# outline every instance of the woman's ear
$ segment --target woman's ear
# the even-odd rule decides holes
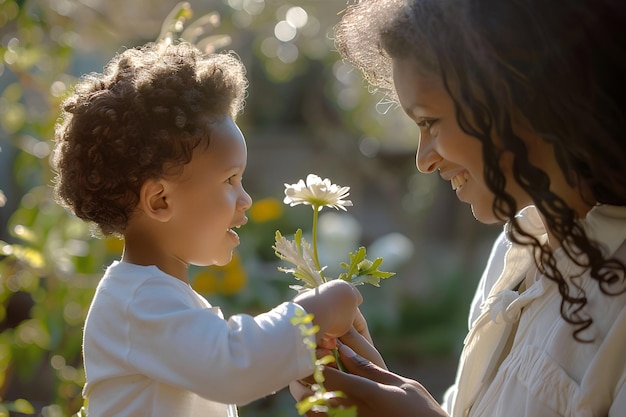
[[[140,190],[139,200],[139,208],[146,216],[160,222],[167,222],[171,217],[172,209],[167,192],[168,189],[167,184],[163,179],[157,178],[159,179],[149,179],[144,182]]]

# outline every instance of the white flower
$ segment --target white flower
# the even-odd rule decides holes
[[[352,206],[352,201],[343,199],[349,195],[350,187],[342,187],[331,183],[330,179],[327,178],[323,180],[318,176],[314,174],[309,174],[306,179],[306,183],[301,179],[295,184],[285,184],[285,194],[284,203],[293,206],[300,204],[308,204],[319,211],[325,206],[346,211],[346,206]]]
[[[322,284],[324,280],[316,268],[311,253],[311,246],[303,239],[301,229],[296,232],[296,239],[292,241],[287,239],[281,235],[279,231],[276,232],[275,244],[273,248],[276,254],[280,259],[293,264],[296,268],[288,268],[278,267],[280,271],[293,274],[297,279],[301,280],[306,284],[303,288],[315,288]],[[296,290],[303,289],[299,286],[291,286]]]

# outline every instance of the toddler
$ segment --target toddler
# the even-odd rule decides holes
[[[330,346],[351,327],[361,298],[356,290],[346,282],[332,281],[313,291],[306,292],[256,317],[240,314],[225,320],[220,310],[194,291],[187,282],[189,265],[227,265],[240,240],[235,230],[248,222],[245,213],[253,201],[241,185],[247,159],[246,141],[234,121],[242,107],[247,84],[244,66],[232,53],[204,54],[187,42],[165,43],[161,42],[123,51],[107,64],[102,74],[85,75],[62,105],[62,118],[57,127],[53,163],[56,172],[55,191],[58,202],[80,218],[95,226],[101,234],[124,236],[124,249],[121,260],[113,262],[106,270],[93,298],[84,328],[83,352],[86,380],[83,394],[88,400],[89,417],[161,416],[176,417],[237,416],[236,404],[245,404],[287,386],[291,381],[310,375],[315,366],[298,327],[289,322],[298,310],[314,315],[318,345]]]

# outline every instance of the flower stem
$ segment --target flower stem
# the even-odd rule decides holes
[[[324,276],[323,271],[320,264],[318,256],[317,241],[317,227],[319,212],[319,206],[313,204],[313,210],[314,212],[313,217],[312,234],[313,256],[316,266],[317,270],[318,270],[323,282],[326,282],[326,278]]]
[[[337,364],[339,370],[345,373],[349,373],[343,364],[340,358],[339,353],[337,348],[334,348],[333,351],[333,355]]]

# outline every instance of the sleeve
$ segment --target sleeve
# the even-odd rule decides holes
[[[213,401],[243,405],[287,386],[291,381],[311,375],[313,368],[313,359],[298,328],[289,321],[301,307],[293,303],[284,303],[269,311],[254,317],[242,314],[233,316],[226,321],[210,309],[203,309],[190,305],[188,295],[163,280],[154,280],[148,285],[144,285],[138,289],[128,310],[130,325],[128,362],[136,371],[159,381],[186,389]]]
[[[468,329],[472,328],[474,323],[481,313],[481,306],[488,297],[495,283],[504,271],[506,254],[510,247],[510,241],[506,238],[506,234],[503,230],[497,238],[492,248],[486,265],[473,298],[468,319]]]
[[[457,392],[457,385],[455,384],[448,388],[444,394],[442,403],[441,405],[448,415],[452,415],[452,409]]]
[[[594,375],[597,383],[597,378],[603,378],[609,385],[605,387],[604,392],[611,390],[613,396],[608,415],[608,417],[623,417],[626,412],[626,361],[624,361],[624,352],[626,352],[626,307],[622,307],[619,316],[615,319],[612,332],[609,339],[611,343],[605,343],[606,347],[600,352],[601,358],[603,365],[594,369],[598,375]],[[625,298],[622,295],[617,297]]]
[[[471,303],[468,318],[468,330],[472,328],[475,322],[481,314],[481,306],[488,297],[490,292],[496,281],[503,272],[505,265],[505,257],[510,245],[505,232],[506,231],[502,231],[495,241],[490,253],[487,264],[481,277]],[[448,414],[452,414],[452,410],[458,390],[457,381],[455,383],[447,389],[442,398],[442,407]],[[459,371],[457,369],[457,380]]]
[[[626,410],[626,382],[622,379],[622,383],[613,402],[609,411],[608,417],[622,417]]]

